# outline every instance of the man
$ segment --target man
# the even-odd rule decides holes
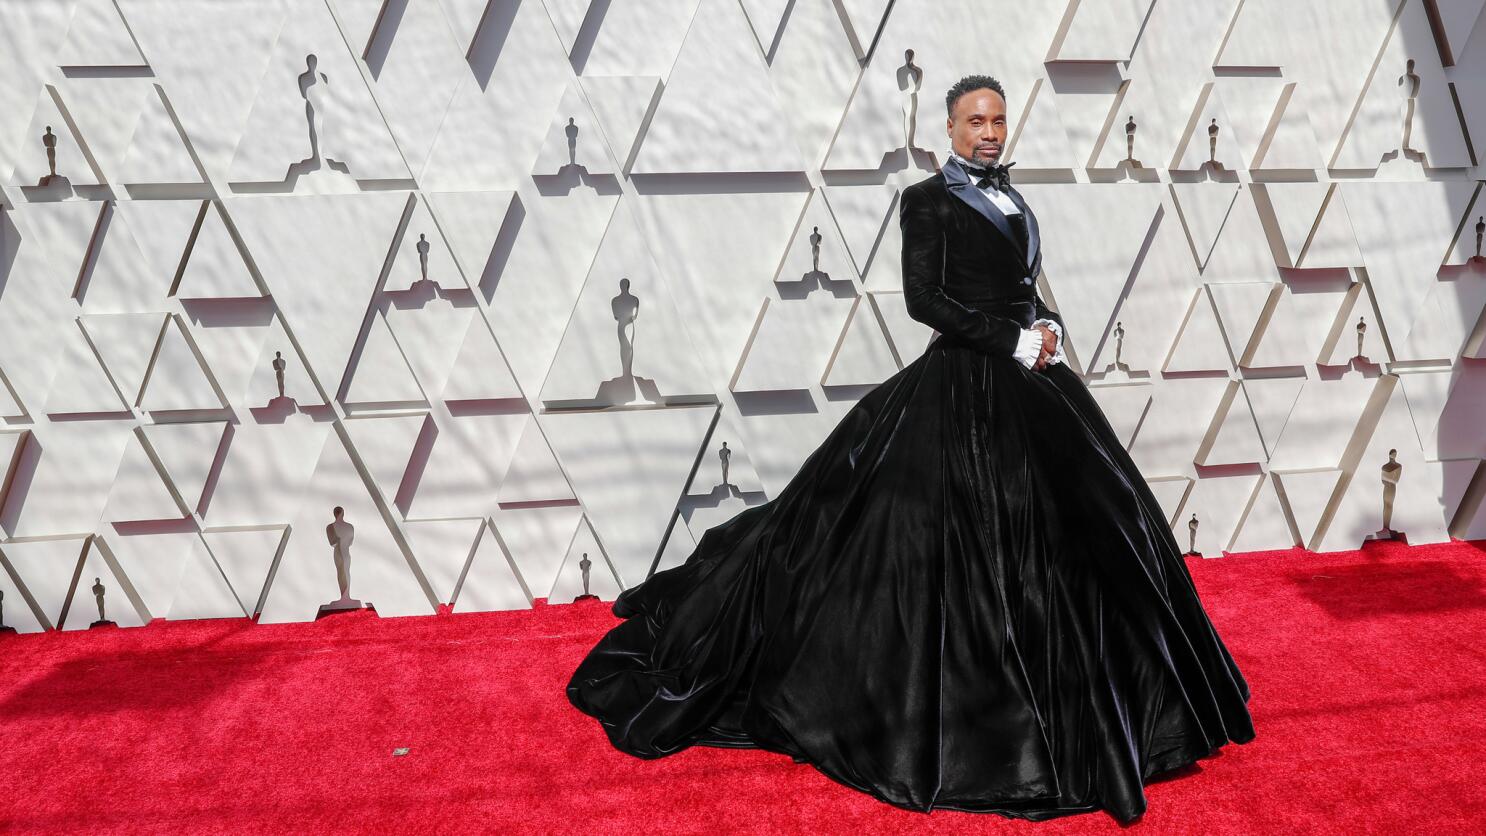
[[[596,718],[617,749],[650,759],[696,744],[769,748],[810,764],[841,783],[908,810],[961,809],[1039,820],[1102,808],[1126,824],[1145,812],[1144,779],[1192,763],[1225,742],[1253,739],[1248,687],[1201,607],[1165,513],[1080,377],[1061,358],[1062,319],[1037,296],[1039,238],[1036,220],[999,165],[1006,134],[1005,98],[994,79],[972,75],[949,90],[947,131],[954,151],[939,173],[903,189],[901,209],[904,296],[910,315],[940,332],[928,348],[858,400],[776,496],[706,530],[686,561],[621,592],[612,611],[625,620],[600,639],[574,672],[566,691],[573,706]]]
[[[974,75],[962,79],[947,92],[947,129],[952,151],[940,172],[903,190],[901,206],[905,300],[910,315],[951,339],[961,339],[991,354],[1012,356],[1029,369],[1040,371],[1050,364],[1064,362],[1062,317],[1045,305],[1034,285],[1040,269],[1040,240],[1036,218],[1019,193],[1009,183],[1009,166],[1000,165],[1007,133],[1006,103],[1000,82],[988,76]],[[1007,304],[1008,313],[1020,302],[1030,303],[1036,318],[1029,326],[984,308]]]

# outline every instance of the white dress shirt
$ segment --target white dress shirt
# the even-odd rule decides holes
[[[1055,321],[1041,318],[1034,321],[1031,328],[1023,329],[1012,356],[1028,369],[1032,368],[1040,355],[1043,340],[1041,330],[1036,326],[1045,324],[1057,337],[1053,355],[1049,363],[1058,363],[1067,361],[1062,348],[1062,329]],[[988,183],[985,188],[979,189],[1006,215],[1021,214],[1021,210],[1011,198],[992,184]],[[968,170],[972,178],[978,179],[984,167],[969,161],[951,150],[950,156]]]

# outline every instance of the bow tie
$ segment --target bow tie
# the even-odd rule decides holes
[[[1000,191],[1004,192],[1008,190],[1010,182],[1009,168],[1015,164],[1014,162],[1006,165],[994,164],[986,169],[971,169],[971,171],[979,171],[984,173],[976,181],[977,188],[984,189],[988,185],[993,185]]]

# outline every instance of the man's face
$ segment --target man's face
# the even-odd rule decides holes
[[[999,161],[1007,133],[1007,122],[1005,102],[1001,95],[988,88],[981,88],[962,95],[955,103],[947,122],[947,131],[954,151],[965,159],[983,166],[988,166]]]

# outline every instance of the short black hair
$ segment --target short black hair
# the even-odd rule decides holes
[[[969,92],[980,89],[990,89],[1001,95],[1005,100],[1005,93],[1000,82],[993,77],[986,75],[967,75],[955,83],[948,91],[946,95],[947,114],[953,116],[953,107],[960,97]]]

